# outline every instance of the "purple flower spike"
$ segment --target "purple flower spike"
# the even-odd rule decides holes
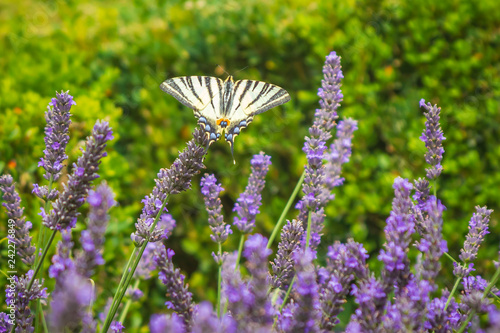
[[[47,299],[47,288],[42,288],[43,286],[44,280],[35,279],[31,289],[27,289],[30,280],[32,279],[34,272],[33,270],[29,270],[23,277],[13,276],[8,279],[9,285],[14,285],[14,291],[8,287],[6,295],[6,302],[11,309],[14,309],[16,327],[16,332],[34,332],[33,323],[34,317],[30,310],[30,302],[39,299]]]
[[[318,290],[318,286],[316,282],[316,276],[313,261],[315,254],[308,248],[294,254],[297,281],[294,288],[298,295],[300,296],[297,301],[297,305],[293,311],[294,322],[289,331],[292,332],[320,332],[319,327],[319,323],[321,315],[320,310]]]
[[[273,273],[272,276],[272,288],[279,288],[283,290],[287,290],[290,282],[295,272],[293,255],[300,247],[300,242],[303,236],[304,230],[300,221],[293,220],[288,222],[283,228],[281,234],[281,240],[278,246],[277,256],[271,264]]]
[[[341,81],[344,77],[341,69],[340,58],[335,52],[331,52],[326,58],[323,68],[323,73],[324,77],[322,81],[322,87],[318,89],[318,95],[320,99],[319,103],[321,108],[316,110],[314,124],[315,125],[322,128],[327,132],[331,131],[335,125],[336,120],[338,116],[336,111],[339,106],[343,98],[343,95],[340,88],[341,84]]]
[[[351,321],[347,327],[345,332],[377,332],[381,331],[379,327],[386,303],[387,297],[384,286],[384,285],[373,276],[360,282],[359,286],[353,285],[352,293],[355,297],[359,307],[351,317]]]
[[[235,216],[233,224],[243,233],[250,233],[255,226],[255,220],[256,216],[259,212],[259,208],[262,200],[261,193],[265,185],[265,177],[269,169],[269,165],[271,165],[271,157],[261,152],[259,155],[254,155],[251,161],[251,172],[247,187],[237,200],[233,211],[237,212],[237,216]]]
[[[386,287],[385,293],[389,293],[396,284],[400,289],[406,285],[410,276],[409,258],[407,254],[412,235],[415,230],[414,218],[412,213],[411,215],[412,203],[410,195],[413,185],[405,179],[399,177],[395,179],[393,187],[395,191],[395,197],[392,204],[392,209],[385,228],[386,242],[384,246],[385,249],[380,251],[379,259],[385,264],[385,268],[382,272],[382,279]]]
[[[158,173],[152,193],[147,196],[143,201],[144,207],[140,216],[136,224],[136,232],[132,233],[131,237],[136,246],[140,246],[147,240],[150,242],[156,242],[163,238],[164,231],[158,227],[150,233],[150,228],[168,195],[177,194],[190,188],[192,176],[197,175],[204,166],[203,161],[208,143],[208,139],[203,129],[197,128],[193,134],[193,139],[189,141],[186,148],[180,153],[178,158],[174,161],[170,169],[161,169]],[[164,212],[168,211],[165,206]]]
[[[94,190],[90,190],[87,200],[90,205],[90,211],[88,216],[87,229],[82,231],[80,240],[82,247],[82,251],[77,253],[75,262],[78,272],[83,276],[89,278],[91,277],[96,266],[105,264],[102,255],[102,250],[104,243],[104,235],[109,219],[108,210],[115,205],[114,196],[113,192],[105,182],[100,185]]]
[[[210,302],[203,302],[198,305],[196,316],[193,319],[192,333],[211,333],[213,332],[236,333],[236,326],[234,321],[230,316],[226,315],[220,320],[217,317],[217,315],[214,311]]]
[[[29,266],[33,265],[35,258],[34,254],[36,250],[34,246],[31,243],[32,238],[29,233],[32,226],[31,222],[27,221],[23,215],[24,207],[21,207],[21,199],[14,186],[12,176],[8,175],[4,175],[0,177],[0,189],[3,193],[3,200],[6,201],[2,204],[6,209],[10,225],[13,221],[14,230],[14,234],[8,236],[9,243],[14,243],[16,247],[17,253],[22,262]]]
[[[473,269],[473,262],[476,257],[480,246],[484,239],[485,235],[489,233],[488,227],[490,216],[493,210],[488,210],[486,206],[484,207],[476,206],[476,213],[474,213],[469,223],[469,233],[467,234],[463,249],[461,249],[461,253],[458,257],[464,262],[459,264],[454,263],[455,268],[453,272],[455,276],[466,277]]]
[[[52,98],[45,114],[47,124],[45,128],[45,145],[44,156],[40,161],[38,165],[45,169],[44,178],[48,180],[52,177],[53,182],[59,179],[63,166],[62,162],[68,158],[65,152],[66,146],[69,140],[68,130],[71,123],[70,116],[70,110],[72,106],[77,104],[73,101],[73,96],[69,95],[67,90],[67,92],[56,93],[56,98]]]
[[[174,253],[174,251],[161,246],[156,253],[154,259],[159,269],[159,278],[166,287],[167,293],[170,297],[170,301],[166,302],[167,307],[175,311],[183,321],[186,331],[190,331],[192,321],[192,317],[195,310],[195,306],[192,300],[192,294],[188,291],[188,287],[184,282],[185,276],[181,274],[179,269],[174,268],[172,260]]]
[[[344,178],[340,177],[343,163],[344,164],[349,161],[351,154],[353,132],[358,129],[357,126],[357,121],[350,118],[340,121],[337,126],[337,131],[336,135],[337,137],[327,153],[325,157],[327,161],[325,173],[326,177],[325,181],[325,185],[331,190],[335,187],[343,184]]]
[[[206,209],[209,215],[208,222],[213,233],[210,237],[215,243],[222,243],[226,241],[229,234],[233,234],[229,225],[224,224],[224,218],[221,212],[222,210],[222,204],[220,198],[219,199],[220,192],[224,190],[220,184],[217,184],[217,180],[214,175],[205,174],[205,175],[201,180],[201,191],[204,196]]]
[[[247,259],[246,266],[252,277],[248,287],[254,298],[254,304],[251,309],[247,319],[251,321],[260,327],[266,327],[272,325],[274,312],[270,300],[267,296],[268,286],[269,286],[268,271],[268,256],[273,252],[267,248],[267,238],[266,238],[259,234],[250,235],[245,243],[245,247],[243,251],[243,255]]]
[[[65,272],[73,270],[75,266],[73,261],[71,258],[71,251],[73,247],[74,243],[72,241],[71,229],[66,230],[62,230],[61,233],[62,239],[58,242],[57,246],[57,250],[56,254],[52,258],[52,264],[49,268],[49,277],[54,278],[58,281]]]
[[[443,132],[439,124],[441,108],[436,105],[432,106],[431,103],[425,103],[425,99],[421,99],[419,105],[427,111],[424,114],[427,120],[425,124],[426,128],[423,132],[420,138],[425,144],[428,151],[425,156],[425,160],[431,167],[427,169],[427,178],[434,181],[441,173],[443,169],[441,162],[444,151],[442,144],[442,141],[446,139],[443,134]]]
[[[437,333],[446,333],[458,329],[460,324],[461,316],[458,310],[458,305],[452,297],[451,300],[445,311],[445,307],[449,294],[446,290],[440,298],[436,298],[430,301],[427,305],[427,319],[424,325],[424,329],[431,330]]]
[[[76,220],[79,215],[78,208],[82,206],[84,202],[93,180],[99,177],[97,173],[101,158],[106,155],[104,151],[107,141],[112,139],[112,131],[107,122],[101,122],[97,121],[93,129],[92,135],[87,138],[85,149],[83,154],[73,166],[73,172],[69,177],[68,183],[65,185],[64,190],[60,197],[54,202],[52,211],[43,218],[43,224],[51,229],[61,230],[75,227]]]
[[[332,137],[330,131],[334,128],[338,116],[336,111],[343,97],[340,87],[343,76],[340,63],[340,57],[333,51],[326,59],[323,69],[324,78],[322,81],[322,88],[319,89],[318,93],[321,109],[316,110],[314,122],[313,126],[309,128],[309,136],[305,138],[305,142],[303,150],[306,154],[308,163],[305,169],[305,176],[303,184],[304,197],[299,202],[296,207],[300,212],[298,220],[302,222],[305,228],[307,227],[308,215],[312,212],[311,220],[311,238],[310,245],[313,250],[318,246],[323,228],[324,214],[321,209],[333,198],[325,183],[326,175],[322,160],[325,156],[326,146],[326,141]]]
[[[236,253],[232,253],[225,256],[222,265],[222,292],[227,303],[228,312],[236,322],[237,328],[237,332],[250,332],[251,328],[250,323],[247,319],[248,315],[255,303],[255,296],[250,292],[248,284],[243,281],[242,280],[239,269],[235,269],[236,265]]]
[[[185,333],[183,322],[175,312],[170,315],[160,314],[152,315],[150,320],[149,327],[151,333]]]
[[[445,208],[434,196],[430,196],[424,207],[426,213],[426,217],[423,221],[422,226],[422,239],[415,244],[417,247],[425,256],[423,261],[421,267],[417,267],[417,272],[421,277],[423,279],[428,281],[434,289],[435,285],[435,280],[438,275],[441,268],[439,260],[442,255],[447,251],[447,243],[442,237],[442,230],[443,222],[442,215]]]
[[[49,323],[52,332],[76,331],[83,332],[95,332],[95,323],[87,308],[92,304],[94,297],[93,289],[89,280],[72,270],[65,273],[57,280],[56,288],[52,294],[51,311],[49,318]]]
[[[357,243],[350,239],[347,244],[342,244],[338,242],[328,248],[327,259],[327,264],[325,268],[320,268],[318,272],[319,282],[319,296],[322,316],[321,319],[320,328],[329,331],[333,330],[334,326],[339,323],[337,317],[343,309],[348,294],[350,289],[350,285],[356,276],[360,279],[364,279],[368,278],[368,270],[366,266],[367,253],[361,244]]]

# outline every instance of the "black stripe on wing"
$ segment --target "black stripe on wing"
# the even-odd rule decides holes
[[[171,95],[184,105],[196,111],[198,111],[198,110],[194,104],[190,101],[188,96],[184,93],[183,89],[175,82],[179,80],[179,78],[174,78],[176,79],[169,79],[163,82],[160,86],[161,89],[165,92]],[[181,82],[183,82],[182,79]]]

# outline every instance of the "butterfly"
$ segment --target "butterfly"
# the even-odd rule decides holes
[[[280,87],[266,82],[247,80],[234,81],[231,75],[224,81],[216,77],[202,76],[186,76],[169,79],[160,84],[160,88],[165,92],[171,95],[184,105],[192,109],[196,118],[204,130],[209,140],[209,145],[218,140],[224,131],[225,139],[230,145],[234,161],[234,140],[241,130],[249,125],[252,121],[254,116],[289,101],[290,97],[287,91]]]

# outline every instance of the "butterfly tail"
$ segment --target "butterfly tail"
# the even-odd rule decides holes
[[[233,160],[233,164],[236,164],[234,156],[234,146],[235,145],[231,144],[231,151]]]

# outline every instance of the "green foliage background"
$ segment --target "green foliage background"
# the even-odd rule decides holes
[[[412,179],[425,176],[424,145],[419,139],[425,122],[418,104],[421,97],[442,107],[442,127],[446,136],[443,174],[438,183],[438,195],[446,206],[444,233],[453,256],[458,256],[475,204],[494,208],[487,245],[481,250],[482,258],[497,258],[499,237],[500,167],[500,9],[497,0],[473,1],[328,1],[280,0],[269,3],[263,0],[237,1],[101,1],[4,1],[0,3],[0,172],[14,174],[30,220],[37,226],[40,203],[31,196],[32,182],[43,183],[42,172],[36,165],[43,152],[44,111],[55,91],[70,90],[77,104],[72,110],[71,140],[68,147],[69,165],[77,160],[80,149],[97,118],[111,122],[115,136],[99,174],[113,187],[120,205],[113,209],[104,256],[108,263],[98,271],[99,296],[111,295],[132,245],[129,237],[141,208],[141,199],[151,191],[157,170],[169,166],[190,137],[196,123],[191,111],[160,90],[158,86],[167,77],[187,75],[211,75],[226,78],[225,70],[237,78],[260,79],[280,85],[289,91],[293,100],[260,116],[235,142],[236,165],[232,164],[229,146],[220,141],[212,146],[206,160],[207,172],[215,173],[225,189],[222,198],[227,221],[232,221],[232,206],[246,184],[251,156],[262,150],[273,157],[256,231],[269,235],[306,163],[301,148],[319,101],[316,95],[325,56],[334,49],[342,57],[344,102],[339,110],[340,116],[358,119],[359,129],[355,134],[352,160],[344,168],[345,185],[336,190],[336,199],[329,205],[321,252],[334,241],[353,237],[365,245],[374,258],[383,242],[383,227],[391,207],[393,178],[400,176]],[[174,197],[167,207],[179,224],[168,244],[178,253],[174,259],[187,277],[196,299],[215,299],[215,267],[210,254],[216,246],[211,242],[197,176],[193,181],[193,190]],[[134,306],[128,327],[140,327],[152,312],[163,308],[164,290],[153,278],[145,287],[148,298]],[[493,265],[486,259],[478,267],[488,277]],[[227,251],[236,248],[235,239],[225,244]],[[453,269],[449,262],[443,260],[445,273]],[[83,216],[77,229],[83,228]]]

